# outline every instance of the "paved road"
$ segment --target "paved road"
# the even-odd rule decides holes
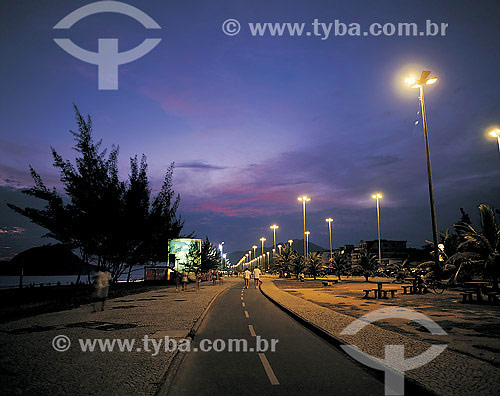
[[[384,395],[383,384],[345,356],[342,352],[333,347],[299,324],[266,299],[260,292],[252,286],[245,291],[240,284],[232,287],[218,298],[210,310],[195,339],[193,346],[199,348],[201,339],[212,340],[238,338],[247,339],[249,348],[256,345],[256,335],[268,340],[279,339],[275,352],[258,353],[254,352],[192,352],[187,354],[170,388],[169,395],[181,396],[188,395],[303,395]]]

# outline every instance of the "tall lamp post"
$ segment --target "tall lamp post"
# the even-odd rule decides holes
[[[493,130],[489,132],[489,135],[493,137],[497,138],[499,150],[500,152],[500,129],[496,128],[498,129],[493,129]]]
[[[306,258],[309,252],[309,239],[310,231],[306,231],[305,233],[306,237]]]
[[[298,200],[302,202],[303,210],[303,218],[304,246],[304,264],[306,261],[306,247],[307,249],[306,242],[306,202],[310,202],[310,198],[304,195],[305,196],[299,197],[298,196]]]
[[[424,85],[430,85],[437,82],[437,77],[429,77],[431,71],[422,71],[419,81],[412,77],[406,78],[405,82],[413,88],[419,88],[420,92],[420,97],[424,136],[426,152],[426,157],[428,181],[430,205],[433,237],[434,250],[435,272],[438,278],[440,278],[440,266],[439,259],[438,238],[437,225],[432,178],[431,162],[429,148],[429,143],[425,110],[424,91]]]
[[[262,247],[262,256],[264,253],[264,243],[266,240],[266,238],[265,237],[261,237],[260,239]]]
[[[256,256],[256,253],[257,245],[253,245],[252,247],[254,254],[254,260]]]
[[[333,260],[333,256],[332,241],[332,231],[331,224],[333,221],[333,219],[332,218],[328,218],[324,221],[328,222],[329,233],[330,251],[330,262],[334,261]]]
[[[275,250],[276,248],[276,231],[279,227],[278,225],[274,224],[275,225],[271,225],[270,228],[273,229],[273,239],[274,241],[273,246]]]
[[[267,267],[264,269],[268,270],[270,266],[270,252],[268,252],[270,251],[266,252],[267,258]]]
[[[292,246],[293,242],[293,240],[291,239],[287,241],[289,243],[290,247]]]
[[[280,256],[281,254],[282,245],[280,244],[278,246]]]
[[[379,200],[383,198],[383,195],[380,193],[376,193],[372,195],[372,199],[376,199],[377,216],[378,232],[378,245],[379,261],[379,265],[383,264],[382,263],[381,252],[381,242],[380,223],[380,211]]]

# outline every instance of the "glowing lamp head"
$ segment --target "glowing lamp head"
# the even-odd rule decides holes
[[[380,193],[376,193],[372,195],[372,198],[375,199],[382,199],[383,197],[384,196]]]
[[[500,129],[495,129],[489,132],[489,134],[490,136],[495,137],[499,137],[500,135]]]

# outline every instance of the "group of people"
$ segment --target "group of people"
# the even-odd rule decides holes
[[[261,271],[258,267],[255,267],[252,274],[248,268],[244,271],[243,275],[245,284],[245,288],[248,289],[251,277],[253,276],[254,282],[254,287],[256,288],[259,286]]]

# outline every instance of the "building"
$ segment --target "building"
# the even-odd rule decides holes
[[[407,246],[407,241],[387,240],[381,238],[381,249],[382,261],[388,262],[401,261],[405,260],[408,256]],[[374,255],[378,256],[378,240],[373,240],[365,241],[361,240],[359,243],[359,249],[367,251],[369,256]],[[359,250],[357,254],[359,257]]]

